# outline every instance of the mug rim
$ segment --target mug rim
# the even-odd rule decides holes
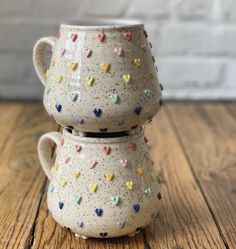
[[[73,140],[81,143],[92,144],[109,144],[122,143],[126,143],[141,137],[145,135],[144,134],[142,127],[139,127],[135,129],[137,130],[132,131],[135,132],[131,134],[126,136],[118,137],[110,137],[106,138],[102,137],[88,137],[76,136],[66,130],[66,128],[63,128],[62,135],[63,133],[63,137],[70,139],[68,140]]]
[[[78,21],[72,21],[72,23],[70,24],[63,23],[59,26],[62,28],[72,29],[87,30],[104,30],[123,29],[132,29],[143,28],[144,26],[142,22],[143,21],[132,19],[92,19],[94,20],[88,19],[82,19]]]

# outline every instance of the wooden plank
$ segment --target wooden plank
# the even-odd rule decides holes
[[[16,126],[19,118],[23,112],[23,105],[7,103],[3,103],[5,104],[0,104],[0,154],[4,147],[5,147],[10,135]]]
[[[178,105],[174,104],[168,105],[169,114],[177,132],[196,179],[208,204],[219,230],[219,232],[224,240],[227,248],[236,248],[236,200],[235,196],[236,190],[236,176],[235,172],[236,160],[236,117],[229,113],[223,104],[211,103],[213,104],[198,104],[200,105],[190,104],[186,105],[180,104]]]
[[[157,171],[163,178],[161,186],[163,206],[157,219],[151,225],[146,228],[146,237],[149,244],[152,249],[203,249],[216,249],[225,248],[224,244],[219,234],[216,226],[210,212],[199,188],[194,178],[188,163],[181,149],[179,142],[168,118],[164,111],[154,118],[152,123],[146,127],[146,135],[152,148],[151,155],[154,161]]]
[[[17,124],[9,135],[8,140],[4,148],[1,152],[0,171],[0,248],[3,249],[21,249],[29,247],[31,238],[34,228],[39,205],[41,200],[42,192],[46,183],[44,174],[39,165],[36,150],[37,141],[39,136],[46,131],[56,129],[55,124],[51,121],[50,121],[42,107],[36,104],[25,105],[23,113],[17,119]],[[0,127],[4,127],[2,123],[0,123]],[[14,120],[15,116],[12,116],[12,120]]]

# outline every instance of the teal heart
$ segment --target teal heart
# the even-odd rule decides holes
[[[77,195],[76,198],[76,203],[79,204],[80,204],[80,203],[82,199],[81,195]]]
[[[113,196],[112,195],[111,200],[113,206],[117,206],[119,204],[120,198],[119,196]]]
[[[110,98],[113,103],[118,103],[119,99],[119,96],[115,94],[113,95],[111,95]]]
[[[151,97],[149,96],[151,96],[151,92],[150,89],[145,89],[144,92],[145,96]]]
[[[145,188],[144,191],[145,195],[149,197],[151,196],[151,190],[148,186],[148,188]]]
[[[78,100],[78,93],[74,92],[70,92],[69,95],[69,99],[74,102]]]

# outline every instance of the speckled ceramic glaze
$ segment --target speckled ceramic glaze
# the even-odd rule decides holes
[[[161,198],[152,163],[149,157],[149,149],[144,139],[142,130],[139,128],[131,135],[122,137],[110,138],[93,138],[74,136],[65,130],[62,133],[56,132],[47,133],[40,138],[38,149],[40,160],[43,168],[50,181],[47,200],[49,209],[54,219],[60,224],[70,229],[79,236],[88,237],[115,237],[125,235],[133,235],[150,222],[157,215]],[[50,150],[51,141],[55,142],[57,146],[56,153],[56,158],[53,168]]]
[[[58,123],[65,127],[69,127],[77,131],[104,132],[112,132],[129,130],[135,126],[144,124],[147,120],[151,119],[160,107],[161,87],[158,80],[157,71],[154,58],[151,52],[151,45],[148,40],[143,24],[131,22],[119,22],[111,25],[102,24],[98,26],[89,25],[85,26],[79,26],[61,25],[60,30],[57,37],[49,37],[41,39],[35,44],[33,58],[36,71],[39,77],[45,86],[44,99],[44,105],[49,114],[53,116]],[[52,46],[52,58],[48,71],[43,65],[43,55],[45,48],[48,44]]]

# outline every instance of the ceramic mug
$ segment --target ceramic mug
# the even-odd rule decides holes
[[[143,131],[139,129],[131,135],[121,137],[105,138],[82,137],[74,136],[64,129],[63,134],[56,132],[50,132],[42,136],[39,141],[38,148],[38,152],[42,167],[50,181],[47,197],[48,207],[54,219],[62,226],[69,228],[78,236],[85,238],[90,237],[97,237],[104,238],[128,235],[133,236],[142,228],[152,221],[158,212],[160,204],[160,196],[158,183],[157,183],[153,166],[149,156],[149,149],[144,139]],[[51,142],[56,143],[56,157],[54,165],[51,156]]]
[[[42,82],[45,86],[44,97],[44,104],[48,113],[53,116],[58,123],[64,127],[69,127],[77,131],[104,132],[110,132],[125,131],[143,124],[154,116],[160,107],[161,89],[158,78],[154,58],[151,52],[151,45],[148,40],[144,25],[133,21],[116,22],[112,23],[82,23],[78,26],[68,25],[62,24],[57,37],[48,37],[40,39],[34,47],[33,56],[34,65],[37,73]],[[43,62],[43,57],[45,49],[49,44],[52,48],[52,56],[50,66],[47,72]]]

